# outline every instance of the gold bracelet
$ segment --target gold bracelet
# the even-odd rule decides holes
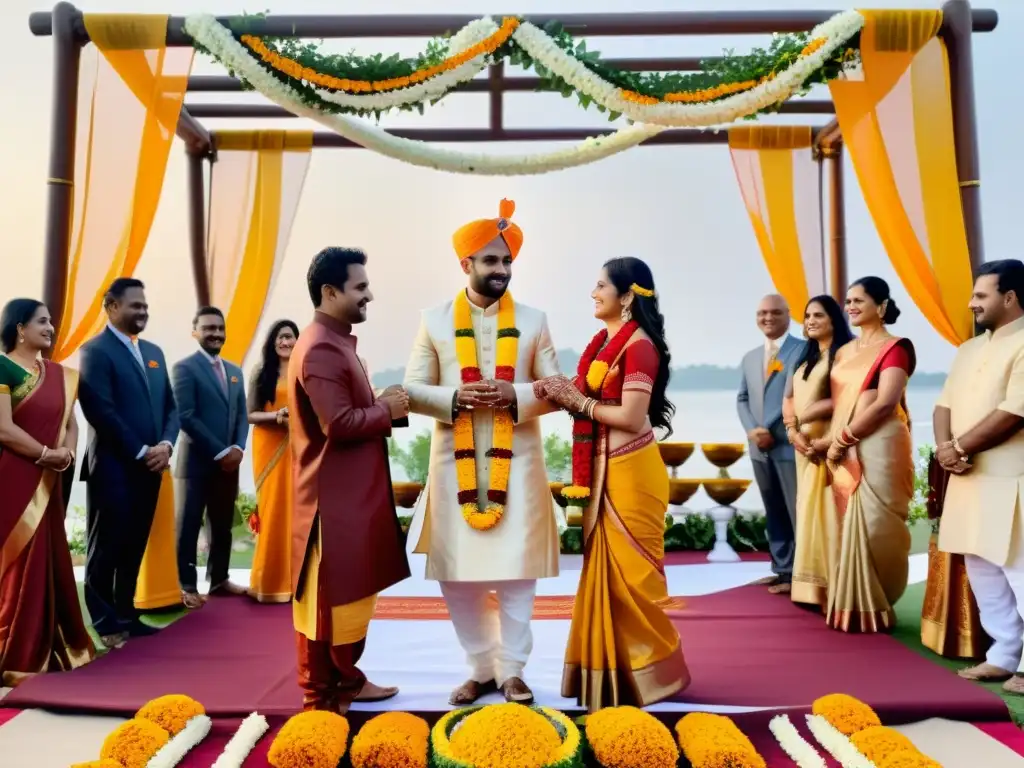
[[[48,447],[44,446],[42,451],[35,463],[37,465],[41,465],[42,463],[50,453],[50,449]]]

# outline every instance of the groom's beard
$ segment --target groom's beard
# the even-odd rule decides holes
[[[480,295],[495,299],[501,299],[508,289],[509,277],[498,279],[489,276],[482,276],[474,275],[472,278],[472,289]]]

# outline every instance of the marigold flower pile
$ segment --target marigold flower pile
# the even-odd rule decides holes
[[[647,712],[632,706],[621,706],[602,709],[587,717],[585,727],[587,741],[597,760],[605,768],[673,768],[679,760],[679,751],[672,735],[668,728]]]
[[[368,721],[353,739],[350,750],[350,758],[353,768],[426,768],[428,750],[429,726],[423,719],[404,712],[386,712]]]
[[[676,732],[681,750],[693,768],[766,768],[766,763],[749,739],[730,718],[720,715],[694,712],[686,715],[676,725]]]
[[[323,711],[308,711],[296,715],[286,722],[273,741],[268,754],[268,763],[275,768],[335,768],[346,753],[349,731],[348,721],[339,714]]]
[[[910,739],[896,730],[883,726],[879,717],[869,705],[851,696],[843,694],[830,694],[815,701],[812,706],[812,717],[816,716],[824,719],[837,731],[848,737],[851,746],[877,768],[941,768],[940,764],[919,752]],[[821,743],[827,749],[829,744]]]

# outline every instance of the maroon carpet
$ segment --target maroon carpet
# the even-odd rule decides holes
[[[746,587],[686,600],[686,608],[676,616],[694,683],[679,699],[696,704],[778,707],[807,707],[816,697],[838,691],[857,696],[876,708],[885,721],[895,724],[934,716],[976,722],[1008,719],[1005,706],[998,696],[947,671],[886,636],[847,635],[827,629],[820,617],[792,605],[785,597],[769,595],[763,587]],[[77,670],[32,678],[0,701],[1,706],[130,714],[151,698],[173,692],[187,694],[202,702],[212,716],[237,717],[257,711],[267,715],[287,715],[299,709],[299,693],[295,682],[294,645],[290,606],[260,606],[243,599],[223,599],[183,619],[154,637],[140,639]],[[445,691],[438,694],[438,710],[445,709]]]

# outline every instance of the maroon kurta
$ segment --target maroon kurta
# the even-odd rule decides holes
[[[356,340],[349,326],[317,311],[313,323],[300,334],[289,364],[290,440],[293,459],[294,495],[291,572],[293,591],[297,597],[314,521],[319,513],[322,530],[321,582],[324,592],[319,596],[331,606],[345,605],[375,594],[411,576],[393,497],[386,439],[392,430],[389,406],[376,400],[366,374],[356,354]]]

